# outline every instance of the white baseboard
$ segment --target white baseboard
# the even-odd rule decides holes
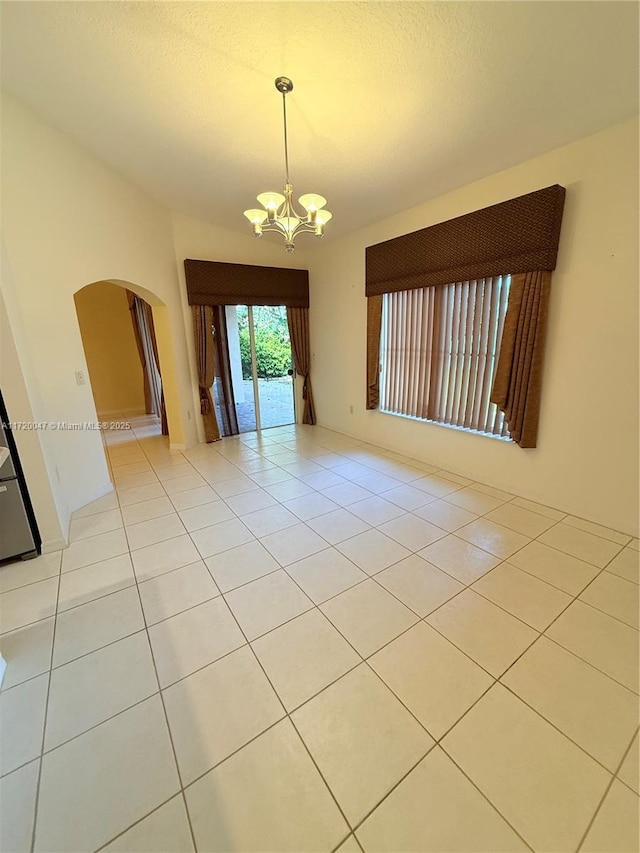
[[[107,421],[124,419],[143,416],[146,414],[144,410],[139,408],[129,408],[131,409],[113,410],[114,411],[97,412],[100,421]]]
[[[66,549],[68,546],[68,542],[63,538],[61,537],[57,539],[48,540],[41,543],[41,553],[43,554],[52,553],[57,551]]]

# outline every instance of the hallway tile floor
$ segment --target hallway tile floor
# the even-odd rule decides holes
[[[437,853],[444,851],[638,851],[638,540],[465,478],[317,427],[285,427],[235,437],[184,452],[171,451],[152,421],[141,419],[131,431],[105,435],[115,491],[74,514],[68,550],[0,568],[0,649],[9,664],[0,696],[0,847],[1,851],[241,851],[371,851]]]

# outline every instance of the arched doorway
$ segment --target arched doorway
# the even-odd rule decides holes
[[[184,448],[184,434],[177,385],[177,377],[167,307],[164,302],[151,291],[132,282],[116,279],[106,279],[88,284],[74,293],[74,301],[88,369],[87,383],[91,389],[99,419],[108,421],[145,415],[157,416],[159,425],[164,422],[171,446],[177,449]],[[146,314],[149,321],[146,329],[136,329],[136,321]]]

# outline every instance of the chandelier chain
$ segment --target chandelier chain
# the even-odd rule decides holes
[[[286,101],[286,93],[284,92],[282,93],[283,103],[284,136],[285,165],[286,177],[286,183],[290,184],[289,169],[288,146],[287,124]]]

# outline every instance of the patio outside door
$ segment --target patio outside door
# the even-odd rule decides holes
[[[227,328],[233,387],[239,431],[244,432],[295,423],[294,392],[291,348],[285,306],[248,306],[241,305],[226,307]]]

